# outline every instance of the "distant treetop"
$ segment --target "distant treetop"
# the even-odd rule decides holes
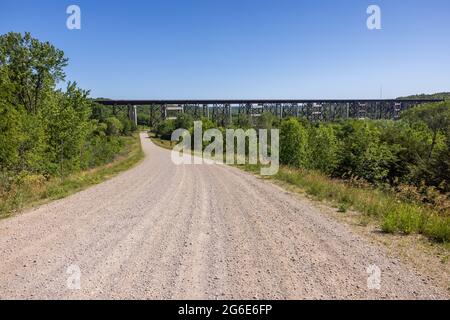
[[[421,94],[413,95],[405,97],[400,97],[396,99],[411,99],[415,100],[428,99],[439,99],[450,100],[450,92],[440,92],[442,93],[426,94]]]

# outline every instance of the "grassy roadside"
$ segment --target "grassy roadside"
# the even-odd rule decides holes
[[[148,134],[154,144],[165,149],[172,150],[176,143],[168,140],[164,140],[157,137],[156,136],[154,133],[150,133]]]
[[[324,201],[338,208],[339,212],[344,213],[351,209],[361,214],[359,220],[362,225],[371,222],[377,223],[383,232],[394,234],[421,234],[436,242],[444,243],[444,246],[450,246],[450,216],[446,214],[415,202],[407,202],[398,198],[392,193],[385,192],[381,190],[364,186],[356,186],[342,180],[332,179],[320,173],[306,170],[296,169],[282,165],[277,175],[265,178],[285,184],[289,187],[294,187],[296,192],[305,193],[317,200]],[[152,141],[157,145],[166,149],[171,149],[176,143],[151,136]],[[256,165],[239,165],[238,168],[258,175],[260,167]]]
[[[88,170],[75,173],[63,178],[56,177],[46,181],[38,180],[31,180],[24,184],[17,187],[13,195],[5,199],[0,199],[2,205],[0,207],[0,218],[6,218],[21,210],[45,203],[54,200],[66,197],[70,195],[85,189],[90,186],[100,183],[130,168],[139,162],[144,156],[141,146],[139,134],[136,134],[131,137],[122,137],[125,143],[122,151],[116,156],[115,160],[107,164]]]
[[[399,199],[393,194],[375,188],[356,186],[344,181],[330,178],[320,173],[283,166],[281,166],[278,174],[267,178],[295,187],[297,192],[303,192],[318,200],[327,202],[338,208],[339,212],[344,213],[351,209],[361,214],[360,219],[361,225],[376,221],[384,233],[413,234],[421,234],[434,241],[444,243],[447,247],[450,242],[450,217],[429,207],[413,202],[407,202]],[[260,167],[253,165],[237,166],[249,172],[258,174]]]
[[[413,266],[437,286],[443,286],[450,294],[450,243],[448,239],[450,224],[449,217],[416,203],[410,203],[397,199],[394,194],[371,188],[354,186],[347,182],[333,179],[316,172],[304,171],[281,166],[278,175],[270,177],[260,177],[269,180],[292,193],[305,194],[318,202],[317,206],[322,206],[325,213],[330,215],[335,219],[352,227],[354,231],[373,242],[381,244],[386,247],[390,255],[397,257]],[[245,165],[238,167],[259,177],[259,170],[258,166]]]

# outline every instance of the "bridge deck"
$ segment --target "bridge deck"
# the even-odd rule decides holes
[[[338,100],[324,99],[238,99],[234,100],[96,100],[97,103],[108,106],[128,106],[130,118],[136,122],[136,116],[132,106],[150,106],[150,126],[163,119],[169,119],[176,118],[180,112],[192,115],[195,120],[205,117],[216,121],[224,126],[232,123],[243,115],[255,118],[260,116],[264,113],[271,113],[280,118],[292,117],[305,118],[311,121],[326,121],[339,119],[356,118],[379,119],[398,119],[402,111],[424,103],[431,103],[444,101],[433,99],[422,100],[400,99],[342,99]]]
[[[237,104],[290,104],[313,103],[379,103],[386,102],[391,103],[396,102],[401,103],[405,102],[410,103],[426,103],[441,102],[444,100],[434,99],[413,100],[409,99],[189,99],[185,100],[94,100],[98,103],[105,105],[167,105],[171,104],[196,105],[214,105],[225,104],[230,105]]]

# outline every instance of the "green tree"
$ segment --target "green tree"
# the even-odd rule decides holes
[[[5,74],[6,70],[2,67],[0,67],[0,147],[0,169],[11,167],[17,163],[19,155],[18,150],[20,143],[21,137],[19,129],[20,114],[9,102],[8,96],[11,91],[11,85],[8,78]]]
[[[308,153],[307,155],[308,141],[308,136],[306,128],[301,125],[300,124],[297,119],[292,118],[282,122],[280,129],[280,159],[281,163],[291,165],[298,167],[306,167],[307,165]]]
[[[344,123],[340,129],[337,136],[341,142],[338,154],[339,161],[335,173],[339,176],[355,176],[374,183],[387,182],[391,164],[398,160],[389,145],[381,141],[381,134],[374,122],[362,120],[349,120]]]
[[[213,121],[207,118],[201,118],[203,131],[207,131],[205,130],[216,128],[217,126]]]
[[[433,133],[431,142],[428,153],[427,160],[430,160],[433,154],[437,141],[439,133],[446,134],[450,129],[450,101],[439,103],[426,104],[410,109],[406,111],[402,114],[402,118],[411,123],[424,122]]]
[[[58,81],[64,80],[65,76],[63,69],[67,65],[68,59],[64,57],[64,52],[56,48],[48,42],[42,42],[32,37],[30,33],[23,34],[10,32],[10,33],[0,36],[0,65],[8,69],[10,77],[10,81],[14,84],[12,105],[25,107],[26,111],[35,114],[37,114],[40,103],[53,89]]]
[[[92,129],[90,119],[92,108],[92,104],[87,98],[88,92],[77,88],[76,83],[69,83],[66,92],[57,91],[45,106],[46,116],[46,126],[48,134],[47,149],[48,158],[50,159],[52,164],[51,168],[54,174],[56,169],[60,171],[73,171],[79,169],[81,164],[80,160],[82,155],[83,147]]]
[[[193,119],[190,115],[185,113],[182,113],[178,115],[174,122],[175,129],[184,129],[189,130],[192,126],[193,128]]]
[[[170,140],[171,138],[172,132],[176,129],[174,120],[164,120],[158,124],[155,131],[158,136],[163,139]]]
[[[406,122],[409,126],[416,129],[421,127],[421,136],[423,141],[426,138],[421,147],[413,149],[416,153],[416,160],[410,174],[410,179],[412,183],[418,185],[423,182],[428,185],[434,186],[446,192],[450,190],[449,184],[450,176],[450,100],[440,103],[425,104],[406,111],[402,114],[402,120]]]
[[[236,124],[236,127],[242,129],[247,129],[252,127],[252,120],[250,116],[246,114],[239,114],[238,117]]]
[[[261,129],[265,129],[269,130],[273,128],[273,127],[277,127],[278,123],[278,119],[276,116],[269,112],[265,112],[261,114],[257,121],[257,127]]]
[[[318,127],[311,127],[309,134],[309,138],[308,145],[310,146],[309,159],[310,168],[321,171],[327,174],[331,174],[335,169],[337,165],[338,161],[337,155],[338,147],[338,142],[336,137],[332,126],[320,124]]]

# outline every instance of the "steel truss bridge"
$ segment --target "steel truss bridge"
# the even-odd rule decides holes
[[[280,118],[294,117],[307,119],[314,122],[321,121],[329,121],[352,118],[363,119],[398,119],[401,112],[423,103],[441,102],[444,100],[384,100],[380,99],[342,100],[259,100],[254,100],[95,100],[99,104],[116,107],[127,107],[130,119],[137,124],[137,106],[149,106],[150,118],[150,126],[161,120],[168,119],[174,119],[181,113],[189,114],[195,119],[208,118],[224,126],[230,124],[244,116],[253,118],[261,116],[264,112],[268,112]]]

